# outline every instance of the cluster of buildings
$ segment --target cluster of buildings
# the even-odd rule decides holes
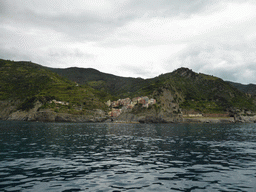
[[[109,112],[109,116],[114,117],[118,117],[121,113],[130,109],[131,110],[135,105],[140,104],[141,104],[142,107],[147,108],[151,105],[156,104],[156,100],[152,98],[150,99],[146,96],[142,96],[144,97],[136,97],[132,99],[128,98],[122,99],[120,99],[116,101],[111,102],[110,100],[106,103],[108,106],[112,108],[113,109]]]

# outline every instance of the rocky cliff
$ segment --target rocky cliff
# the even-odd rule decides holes
[[[2,111],[1,109],[0,118],[2,120],[8,120],[29,121],[34,121],[53,122],[101,122],[105,121],[109,118],[108,117],[103,110],[98,109],[94,110],[91,110],[89,114],[78,115],[66,113],[60,113],[56,112],[51,109],[40,109],[40,108],[43,104],[38,101],[37,101],[34,106],[34,107],[28,110],[18,110],[17,107],[6,102],[1,102],[1,106],[0,107],[5,107]]]

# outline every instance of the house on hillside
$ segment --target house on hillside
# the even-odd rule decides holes
[[[142,97],[136,97],[132,99],[128,98],[122,99],[120,99],[116,101],[111,102],[110,100],[106,102],[107,105],[113,109],[109,112],[109,116],[114,117],[118,117],[122,112],[133,109],[134,106],[141,103],[142,107],[147,108],[151,105],[156,104],[156,100],[152,98],[153,99],[149,99],[148,96],[144,96]],[[120,109],[121,108],[123,109]]]

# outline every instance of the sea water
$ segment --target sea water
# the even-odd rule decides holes
[[[0,191],[24,191],[28,192],[43,191],[63,192],[74,191],[183,191],[256,191],[256,124],[143,124],[65,123],[50,123],[30,122],[0,121]]]

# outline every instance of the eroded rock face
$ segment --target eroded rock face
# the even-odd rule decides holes
[[[178,113],[179,111],[179,107],[178,96],[174,94],[169,90],[163,89],[163,91],[161,95],[160,94],[159,98],[162,108],[162,110],[168,112],[168,113],[173,112],[174,112]]]
[[[17,103],[9,101],[0,101],[0,119],[5,120],[7,120],[10,114],[14,112],[15,110],[16,112],[16,108],[18,107],[16,107],[19,102],[20,101],[16,101]]]
[[[237,115],[238,114],[234,115],[234,121],[240,123],[247,123],[256,122],[256,115],[252,116],[247,116]]]
[[[57,114],[55,112],[48,110],[50,111],[39,111],[35,113],[34,119],[31,119],[31,121],[43,121],[54,122],[56,118]]]
[[[23,111],[17,111],[15,112],[10,114],[7,118],[7,120],[11,120],[26,121],[28,118],[28,113]]]
[[[139,117],[137,115],[130,113],[122,113],[119,117],[114,120],[120,122],[135,123],[139,123]]]
[[[28,111],[17,110],[16,104],[9,102],[0,102],[0,118],[4,120],[36,121],[49,122],[106,122],[107,120],[110,122],[114,121],[118,122],[137,123],[249,123],[256,122],[256,117],[251,114],[247,115],[234,112],[234,117],[225,117],[225,119],[219,118],[203,117],[202,115],[199,117],[187,118],[183,117],[181,113],[177,112],[178,107],[177,96],[173,95],[170,91],[166,90],[165,89],[159,97],[160,101],[157,105],[161,105],[161,108],[156,108],[156,106],[152,106],[151,108],[142,108],[141,105],[135,105],[138,110],[133,111],[129,109],[124,110],[119,116],[115,117],[109,117],[103,110],[97,109],[89,111],[87,115],[77,115],[65,113],[57,113],[50,109],[39,109],[43,105],[39,102],[36,102],[33,108]],[[144,97],[143,102],[149,100]]]
[[[146,117],[141,117],[139,120],[140,123],[167,123],[167,122],[163,117],[159,116],[144,116]]]
[[[106,116],[102,117],[104,116],[95,116],[77,115],[67,114],[63,113],[63,114],[60,113],[56,115],[55,120],[57,122],[103,122],[107,120],[107,117]]]
[[[33,108],[28,111],[24,111],[20,110],[16,111],[13,112],[8,115],[7,120],[16,120],[27,121],[27,120],[31,121],[35,121],[37,119],[35,119],[37,115],[38,111],[37,111],[42,105],[43,104],[38,101],[37,101],[34,106],[34,108]],[[16,110],[16,107],[15,108]]]
[[[54,122],[101,122],[106,121],[107,117],[104,111],[99,109],[97,109],[90,111],[90,115],[76,115],[64,113],[57,113],[53,111],[50,109],[41,109],[39,108],[43,105],[39,102],[36,102],[33,108],[28,111],[16,110],[16,107],[12,107],[15,109],[11,111],[9,106],[9,111],[4,114],[2,119],[7,120],[31,121]],[[6,111],[2,110],[1,113],[5,112]]]
[[[7,120],[12,120],[29,121],[44,121],[51,122],[55,121],[56,115],[56,113],[50,110],[36,111],[36,108],[34,108],[28,111],[17,111],[10,114]]]

